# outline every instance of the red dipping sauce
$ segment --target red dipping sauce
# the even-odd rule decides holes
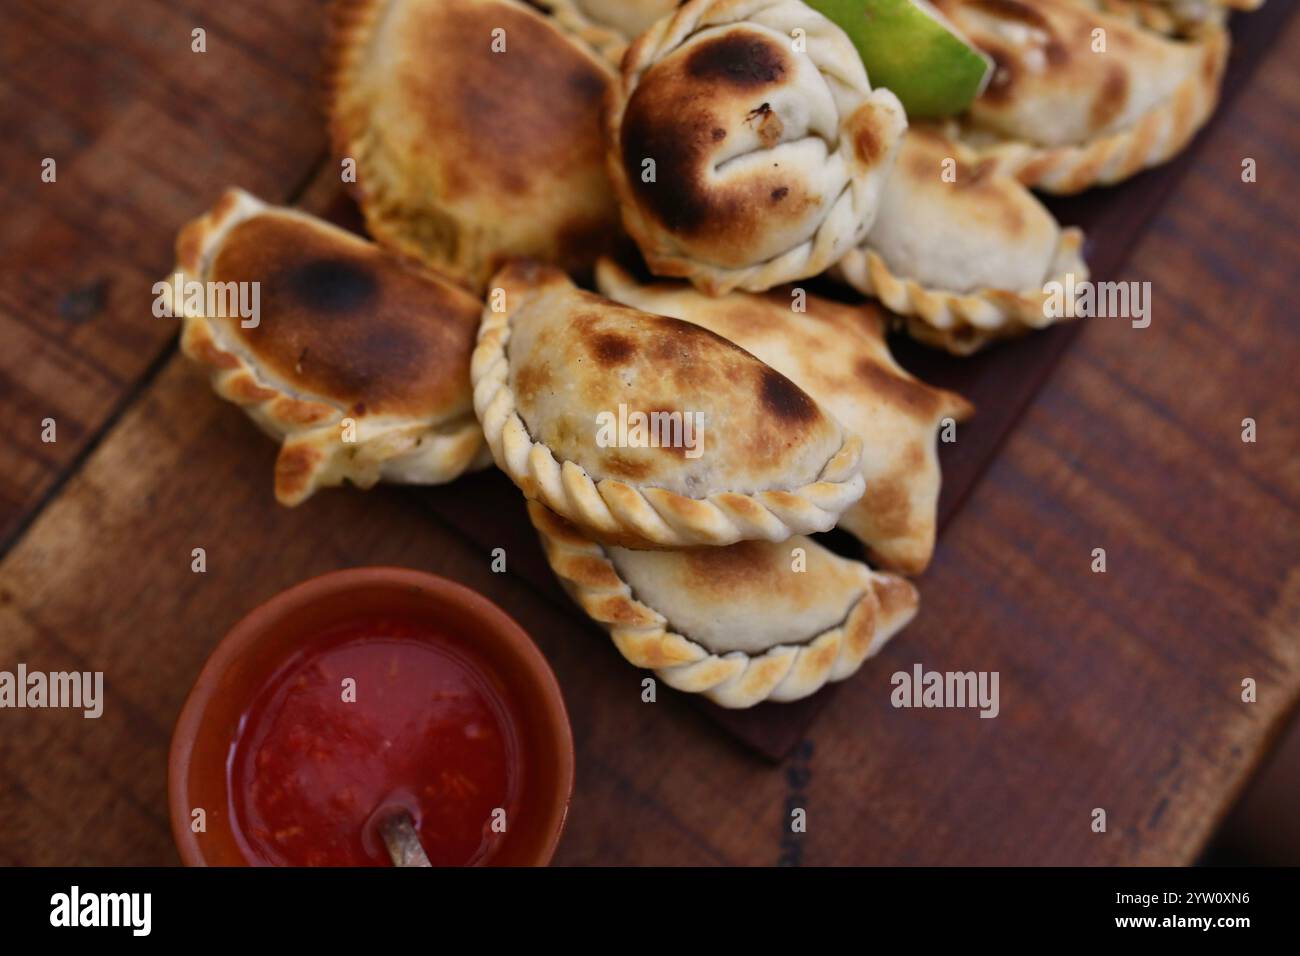
[[[378,822],[392,811],[405,810],[411,815],[431,864],[452,866],[489,863],[516,813],[523,769],[519,729],[505,691],[463,643],[441,633],[432,625],[402,618],[374,618],[339,625],[322,633],[281,666],[242,716],[228,756],[227,776],[235,840],[252,864],[282,866],[391,866],[378,829]]]

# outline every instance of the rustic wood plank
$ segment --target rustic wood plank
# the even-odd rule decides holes
[[[530,630],[556,670],[568,702],[578,750],[578,783],[561,862],[759,863],[774,859],[776,838],[755,841],[747,821],[763,820],[774,835],[781,782],[706,729],[679,696],[667,695],[655,704],[641,703],[639,677],[608,647],[579,634],[579,619],[535,597],[512,576],[491,572],[491,554],[460,539],[396,488],[370,494],[324,493],[297,510],[278,507],[269,492],[274,447],[254,432],[238,410],[214,399],[201,373],[178,356],[164,370],[0,566],[0,660],[42,670],[103,670],[108,694],[102,719],[91,721],[63,711],[6,711],[0,743],[0,805],[6,821],[0,864],[163,864],[176,862],[166,821],[165,765],[171,727],[198,671],[223,633],[252,606],[304,577],[359,563],[416,566],[462,581],[496,601]],[[206,548],[208,572],[196,575],[190,568],[192,547]],[[734,806],[738,821],[719,830],[712,815],[721,807]],[[631,746],[641,755],[630,762],[623,753]]]
[[[309,0],[237,1],[211,7],[122,0],[55,4],[26,0],[7,5],[0,40],[0,128],[7,132],[0,168],[6,215],[0,246],[0,391],[7,410],[0,427],[0,549],[7,545],[165,352],[176,330],[151,314],[152,286],[168,270],[175,227],[210,204],[225,185],[236,182],[271,199],[286,199],[324,153],[324,138],[314,86],[322,34],[322,12]],[[206,29],[206,53],[191,52],[191,29]],[[43,419],[57,421],[57,442],[41,441]],[[41,182],[42,160],[56,160],[57,181]]]
[[[957,391],[972,400],[978,410],[974,419],[962,427],[957,444],[939,448],[945,477],[938,518],[941,532],[960,508],[1023,413],[1080,332],[1083,323],[1072,323],[1001,345],[970,358],[958,359],[896,335],[891,343],[900,362],[924,380]],[[1089,237],[1088,258],[1095,280],[1122,278],[1127,258],[1143,230],[1186,173],[1197,165],[1198,144],[1172,163],[1134,178],[1121,186],[1051,202],[1063,223],[1082,226]],[[832,687],[806,700],[790,704],[765,704],[736,713],[699,701],[700,708],[759,755],[776,762],[787,757],[838,689]],[[446,520],[477,541],[528,548],[520,528],[520,510],[512,500],[508,483],[503,480],[477,488],[472,510],[435,489],[426,496],[430,506]],[[1225,80],[1224,113],[1244,86],[1292,11],[1277,4],[1266,15],[1236,20],[1236,52]],[[557,591],[543,562],[530,556],[523,567],[531,582],[544,591]],[[847,553],[861,555],[854,541],[845,541]],[[335,202],[331,204],[334,214],[348,217]]]
[[[559,863],[1185,863],[1193,860],[1300,691],[1300,479],[1293,388],[1296,347],[1287,277],[1300,199],[1289,187],[1286,165],[1300,138],[1300,101],[1291,64],[1300,45],[1300,21],[1294,19],[1250,92],[1205,143],[1199,162],[1141,242],[1125,275],[1155,283],[1154,325],[1140,332],[1112,320],[1092,321],[945,534],[914,625],[836,695],[782,770],[752,760],[675,694],[641,704],[639,677],[559,595],[524,584],[525,576],[548,582],[518,525],[522,511],[485,512],[480,501],[519,501],[480,475],[435,492],[475,523],[502,522],[512,572],[492,575],[485,546],[431,512],[419,491],[325,492],[297,510],[278,509],[269,492],[274,448],[179,359],[170,359],[0,565],[0,664],[106,670],[110,705],[98,723],[57,711],[6,712],[0,743],[0,863],[167,863],[176,860],[166,828],[164,769],[169,728],[201,663],[229,624],[264,597],[310,574],[359,563],[400,563],[453,576],[495,599],[532,632],[555,667],[569,704],[578,744],[578,789]],[[919,661],[934,669],[998,669],[1002,678],[1003,715],[987,722],[969,712],[894,710],[888,676]],[[1242,185],[1237,171],[1245,142],[1260,162],[1260,182]],[[791,806],[808,809],[809,832],[794,838],[785,826]],[[1239,703],[1241,676],[1260,680],[1259,703]],[[1260,443],[1241,445],[1240,418],[1260,421]],[[193,546],[208,547],[209,573],[189,572]],[[1093,546],[1108,548],[1108,574],[1088,571]],[[1090,811],[1108,809],[1110,833],[1090,832]]]

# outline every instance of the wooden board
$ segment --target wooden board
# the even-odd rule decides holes
[[[0,159],[5,208],[0,254],[0,389],[6,413],[0,421],[0,548],[9,545],[135,393],[136,386],[168,354],[175,332],[170,322],[153,317],[151,286],[169,270],[175,227],[213,201],[225,185],[236,182],[272,201],[288,200],[324,153],[324,135],[313,89],[323,25],[319,12],[278,13],[258,0],[228,0],[200,13],[181,4],[103,0],[78,3],[6,2],[0,38],[0,124],[6,143]],[[206,53],[193,52],[192,29],[204,28]],[[57,442],[42,442],[44,419],[55,419]],[[55,182],[41,182],[44,159],[54,159]]]
[[[964,360],[919,345],[900,335],[890,341],[899,362],[923,380],[956,391],[974,401],[978,415],[960,429],[958,443],[940,448],[944,477],[939,519],[941,531],[965,501],[1026,408],[1079,333],[1082,325],[1076,322],[991,348]],[[1062,223],[1082,226],[1088,238],[1087,255],[1093,277],[1099,281],[1123,278],[1128,257],[1144,228],[1188,169],[1197,161],[1197,143],[1172,163],[1139,176],[1115,188],[1049,202]],[[425,498],[439,515],[486,548],[503,547],[513,554],[526,553],[524,568],[530,580],[545,590],[560,593],[537,549],[530,546],[531,531],[514,487],[499,473],[486,482],[475,478],[475,488],[433,489]],[[763,704],[743,712],[729,711],[701,701],[700,709],[763,758],[778,762],[788,755],[837,689],[832,686],[808,699],[791,704]],[[1234,25],[1235,51],[1225,78],[1224,105],[1228,108],[1279,33],[1291,9],[1275,3],[1255,16],[1238,18]],[[331,212],[345,221],[356,221],[335,202]],[[862,553],[850,542],[846,553]]]
[[[552,661],[569,704],[578,750],[578,781],[559,864],[1179,864],[1193,861],[1300,696],[1300,435],[1293,394],[1300,335],[1292,317],[1300,198],[1289,177],[1300,140],[1300,20],[1293,19],[1250,87],[1207,138],[1174,196],[1139,239],[1124,275],[1154,283],[1157,311],[1150,330],[1090,321],[948,524],[934,565],[922,581],[923,611],[908,631],[832,696],[779,771],[752,757],[680,694],[642,704],[638,674],[557,591],[524,528],[520,496],[480,475],[436,492],[452,526],[415,491],[325,492],[293,511],[275,506],[270,492],[274,448],[174,353],[130,381],[109,429],[89,436],[75,468],[0,562],[0,667],[104,669],[109,696],[100,722],[57,711],[0,711],[0,864],[165,864],[177,861],[165,820],[165,756],[170,727],[203,661],[229,625],[260,600],[307,575],[356,564],[397,563],[441,573],[481,590],[522,622]],[[939,670],[996,669],[1002,676],[1002,716],[987,722],[966,711],[898,711],[889,705],[889,674],[918,662]],[[116,267],[139,255],[141,275],[166,272],[171,244],[126,228],[101,254]],[[226,182],[206,180],[161,211],[169,231],[212,198]],[[111,57],[117,21],[47,54]],[[499,524],[512,538],[508,574],[491,574],[486,546]],[[261,14],[272,24],[319,16],[316,4],[281,0]],[[32,370],[32,392],[53,401],[69,381]],[[239,137],[209,129],[210,150],[239,151]],[[1243,154],[1259,160],[1259,183],[1239,181]],[[1090,550],[1108,548],[1109,573],[1090,573]],[[808,832],[789,833],[790,808],[808,810]],[[1259,421],[1259,443],[1240,442],[1241,418]],[[190,550],[208,548],[209,572],[191,573]],[[1240,701],[1240,680],[1259,680],[1258,703]],[[1108,833],[1090,831],[1091,811],[1108,810]],[[100,62],[94,72],[110,87],[119,68]],[[112,339],[110,319],[95,312],[96,335]]]

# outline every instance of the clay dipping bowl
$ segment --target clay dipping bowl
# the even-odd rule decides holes
[[[182,861],[189,866],[249,866],[235,835],[226,767],[241,718],[278,669],[316,635],[342,621],[400,613],[428,623],[473,648],[474,656],[510,695],[526,772],[522,785],[527,811],[516,818],[490,860],[493,866],[545,866],[551,861],[563,828],[573,784],[574,750],[570,725],[559,687],[547,662],[529,636],[499,607],[470,589],[434,575],[401,568],[371,567],[343,570],[310,579],[276,595],[249,613],[224,637],[203,668],[182,709],[171,742],[168,776],[171,827]],[[191,826],[193,808],[204,808],[207,831],[194,833]]]

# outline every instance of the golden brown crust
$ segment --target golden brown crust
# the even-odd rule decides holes
[[[533,264],[514,264],[495,276],[471,368],[476,408],[495,459],[528,497],[541,500],[601,540],[646,547],[722,544],[753,538],[780,540],[794,533],[829,529],[842,511],[862,494],[862,478],[856,470],[861,446],[793,383],[738,347],[693,325],[629,309],[576,288],[561,272]],[[611,441],[610,423],[638,413],[682,421],[674,442]]]
[[[183,321],[181,348],[188,357],[209,369],[217,393],[242,407],[262,429],[284,442],[276,469],[276,496],[284,504],[298,504],[320,487],[348,482],[367,487],[382,479],[418,483],[446,482],[483,459],[483,438],[473,416],[468,370],[480,305],[471,295],[423,269],[385,255],[372,244],[302,212],[268,206],[241,190],[229,189],[209,212],[186,225],[177,236],[177,267],[168,284],[171,311]],[[218,314],[185,294],[189,282],[204,288],[257,288],[258,315]]]
[[[1076,317],[1072,300],[1055,311],[1051,283],[1083,282],[1090,275],[1083,257],[1084,236],[1077,228],[1062,229],[1047,208],[1017,179],[997,169],[994,161],[977,159],[974,151],[923,125],[909,128],[876,223],[862,244],[849,251],[831,273],[866,295],[874,296],[905,321],[905,327],[919,340],[965,356],[994,341]]]
[[[736,343],[789,378],[863,442],[862,468],[867,490],[841,517],[839,524],[865,543],[873,564],[908,574],[921,573],[933,552],[940,471],[935,447],[937,434],[946,419],[961,421],[972,415],[973,407],[958,395],[918,381],[895,363],[885,339],[886,315],[874,305],[848,306],[786,287],[763,294],[732,293],[714,299],[678,282],[640,283],[608,258],[597,263],[596,280],[601,293],[639,309],[691,321]]]
[[[1128,17],[1148,29],[1178,37],[1196,37],[1221,28],[1230,10],[1248,11],[1255,10],[1263,5],[1264,0],[1090,0],[1093,5],[1105,12]]]
[[[477,289],[507,257],[532,255],[574,271],[586,268],[618,236],[617,210],[604,170],[601,104],[614,75],[603,60],[536,11],[510,0],[335,0],[326,66],[326,94],[335,156],[356,160],[357,179],[350,186],[376,239]]]
[[[857,53],[839,28],[796,0],[692,0],[640,36],[624,56],[621,79],[610,96],[608,112],[608,170],[618,195],[625,225],[655,274],[685,278],[718,295],[737,287],[756,291],[823,271],[868,229],[906,119],[894,94],[871,89]],[[794,29],[806,32],[806,48],[798,48],[790,37]]]
[[[419,415],[432,408],[470,411],[469,359],[481,303],[450,283],[432,281],[429,272],[395,261],[373,245],[331,231],[306,229],[298,218],[270,212],[239,223],[228,232],[207,273],[212,282],[237,281],[260,275],[262,309],[275,319],[248,330],[233,322],[228,331],[246,350],[257,355],[262,369],[300,390],[325,397],[349,410],[374,414]],[[450,321],[428,322],[430,314],[446,317]]]
[[[1223,28],[1211,29],[1193,43],[1179,43],[1134,24],[1130,18],[1102,12],[1079,0],[936,0],[936,4],[972,42],[994,58],[997,70],[986,91],[950,132],[977,150],[980,155],[1033,188],[1055,193],[1074,193],[1095,185],[1113,184],[1174,157],[1209,118],[1217,102],[1230,39]],[[1099,35],[1105,39],[1106,51],[1093,49]]]
[[[700,694],[727,708],[747,708],[765,700],[790,701],[809,696],[827,683],[848,678],[915,615],[918,594],[907,581],[834,556],[808,538],[794,537],[783,543],[753,542],[680,552],[631,552],[598,544],[536,501],[529,501],[529,513],[552,568],[568,592],[586,613],[608,630],[616,646],[631,664],[650,669],[675,689]],[[676,618],[693,621],[708,637],[678,631]],[[805,570],[794,570],[801,559]]]

